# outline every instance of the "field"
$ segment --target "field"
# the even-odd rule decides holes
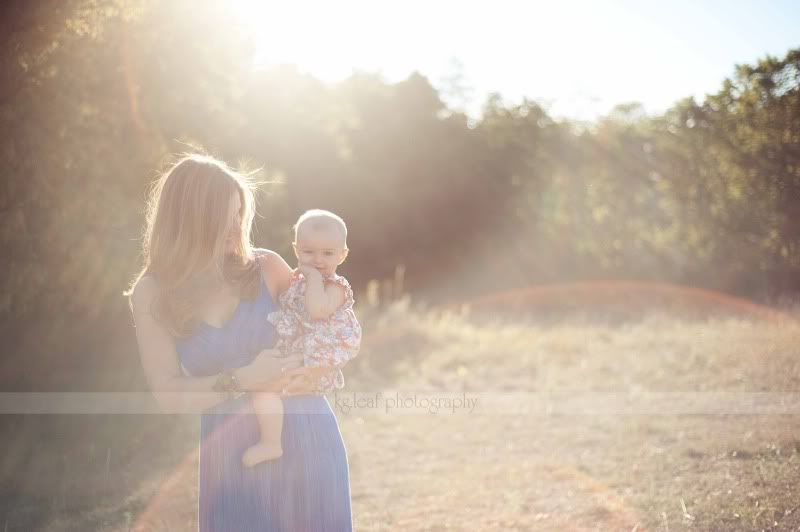
[[[747,311],[688,313],[652,310],[624,318],[583,315],[543,319],[524,314],[446,312],[411,308],[407,299],[364,319],[367,334],[361,357],[346,373],[347,390],[332,398],[350,459],[354,521],[357,530],[716,530],[800,530],[800,433],[800,408],[768,410],[778,396],[800,388],[800,327],[791,316]],[[198,421],[194,417],[142,416],[72,416],[72,420],[57,419],[49,434],[60,434],[61,440],[33,438],[43,421],[20,420],[8,437],[4,472],[26,465],[16,488],[3,498],[7,530],[193,530],[195,526]],[[476,399],[474,409],[441,407],[435,414],[423,402],[457,397]],[[385,403],[403,392],[423,406],[387,409]],[[622,411],[609,399],[627,399],[630,410]],[[768,401],[748,411],[747,397]],[[694,410],[681,402],[690,399],[707,401]],[[357,396],[365,401],[361,408],[345,408]],[[667,398],[666,408],[652,405],[653,397]],[[521,402],[534,406],[527,413],[515,409]]]

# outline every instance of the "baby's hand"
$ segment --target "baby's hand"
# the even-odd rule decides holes
[[[311,280],[317,277],[321,279],[322,275],[317,269],[310,265],[304,264],[298,264],[297,269],[305,276],[307,280]]]

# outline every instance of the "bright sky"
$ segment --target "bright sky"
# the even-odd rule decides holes
[[[545,105],[553,116],[590,120],[609,111],[617,103],[641,101],[649,113],[659,113],[681,98],[693,95],[700,101],[706,93],[716,92],[737,63],[752,63],[767,54],[782,57],[791,48],[800,47],[800,3],[796,0],[607,0],[493,1],[407,0],[403,2],[338,0],[332,2],[233,0],[245,23],[256,31],[257,67],[290,62],[323,81],[335,82],[347,77],[355,70],[378,72],[390,83],[404,79],[415,69],[425,75],[441,92],[451,107],[460,107],[476,117],[489,92],[499,92],[507,103],[518,103],[524,95]],[[448,79],[460,73],[460,85],[472,89],[464,99],[448,95]]]

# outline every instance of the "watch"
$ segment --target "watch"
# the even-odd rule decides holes
[[[232,369],[224,369],[218,376],[212,388],[215,392],[221,392],[226,394],[227,398],[234,398],[244,393],[237,378]]]

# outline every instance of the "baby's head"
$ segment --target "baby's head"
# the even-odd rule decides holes
[[[347,234],[347,227],[341,217],[329,211],[318,209],[312,209],[302,214],[294,226],[295,236],[293,246],[299,264],[309,265],[317,269],[324,275],[331,275],[336,272],[336,268],[346,259],[349,251],[346,244]]]

